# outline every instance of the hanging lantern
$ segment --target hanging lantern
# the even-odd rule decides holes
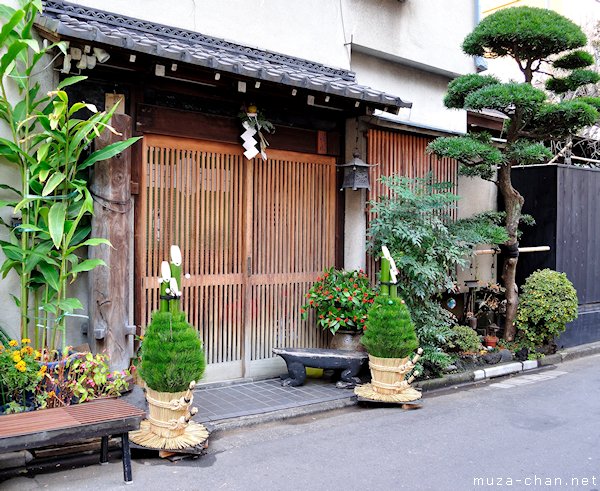
[[[360,159],[358,151],[355,151],[353,155],[353,159],[346,164],[338,165],[338,167],[343,168],[344,174],[342,188],[352,188],[353,190],[364,189],[370,190],[369,171],[369,167],[373,167],[366,163],[361,159]]]

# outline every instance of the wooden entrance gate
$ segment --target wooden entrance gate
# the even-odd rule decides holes
[[[141,305],[141,325],[146,326],[158,305],[160,261],[167,259],[171,243],[180,245],[183,253],[183,272],[190,275],[182,281],[183,305],[189,320],[200,332],[207,358],[206,381],[275,374],[281,367],[280,362],[272,357],[271,350],[275,347],[317,347],[323,345],[326,336],[315,327],[314,319],[303,321],[300,317],[300,309],[308,289],[322,271],[334,263],[335,237],[335,160],[331,157],[269,150],[269,161],[245,160],[240,146],[197,140],[145,134],[136,258],[143,271],[137,298]]]

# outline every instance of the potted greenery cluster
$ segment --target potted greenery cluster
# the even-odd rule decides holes
[[[301,307],[302,319],[307,319],[311,310],[315,312],[317,324],[334,335],[331,347],[341,349],[357,349],[360,337],[355,335],[362,333],[367,319],[367,311],[374,302],[377,295],[370,285],[367,275],[361,270],[345,271],[336,269],[332,267],[324,271],[323,275],[319,276],[306,295],[307,303]]]
[[[131,435],[132,440],[140,445],[152,448],[167,449],[178,449],[196,445],[206,440],[208,434],[203,426],[189,421],[198,409],[190,407],[193,401],[193,390],[197,381],[202,377],[205,369],[205,359],[202,345],[197,332],[192,325],[187,322],[185,313],[180,310],[181,289],[180,291],[182,258],[179,247],[171,246],[171,263],[164,261],[161,268],[160,310],[153,314],[151,322],[148,326],[141,347],[141,361],[139,373],[146,387],[146,397],[149,407],[148,419],[142,423],[141,429]]]
[[[89,353],[76,357],[65,355],[59,361],[52,364],[41,362],[42,353],[31,346],[31,339],[24,338],[20,341],[5,338],[0,345],[0,414],[67,406],[103,397],[117,397],[128,389],[127,371],[111,372],[108,365],[108,356],[103,354],[93,355]]]
[[[369,366],[372,378],[371,383],[355,387],[355,392],[358,396],[367,399],[386,402],[408,402],[417,400],[421,398],[421,393],[409,385],[418,374],[414,369],[422,351],[419,347],[419,342],[409,310],[403,299],[385,294],[377,297],[368,312],[368,318],[361,342],[366,348],[369,355]],[[382,259],[382,271],[390,268],[388,259]],[[411,356],[416,350],[417,354],[411,359]]]

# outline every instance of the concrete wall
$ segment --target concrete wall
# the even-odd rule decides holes
[[[399,96],[404,99],[413,103],[412,108],[401,109],[397,116],[379,111],[378,114],[392,121],[433,127],[450,132],[466,133],[466,111],[444,108],[443,99],[446,93],[448,84],[451,79],[447,76],[429,72],[383,59],[374,57],[364,53],[352,51],[352,68],[357,74],[358,82]]]
[[[415,66],[428,71],[450,74],[461,74],[470,72],[473,68],[472,59],[461,52],[460,45],[464,38],[473,28],[475,16],[475,2],[471,0],[454,0],[450,3],[446,0],[409,0],[402,2],[395,0],[344,0],[342,13],[344,21],[346,41],[352,43],[353,51],[364,51],[402,64]]]
[[[461,198],[458,205],[458,218],[467,218],[482,212],[497,209],[497,186],[491,182],[478,178],[459,176],[458,183],[458,194]],[[496,255],[480,255],[471,257],[469,266],[459,270],[457,275],[458,287],[465,289],[465,280],[478,280],[481,282],[494,282],[498,280]],[[489,245],[480,245],[476,249],[486,249],[490,247]]]
[[[341,4],[337,1],[309,0],[295,1],[289,0],[203,0],[199,2],[192,0],[172,2],[165,9],[165,2],[161,0],[80,0],[75,3],[129,16],[178,27],[225,39],[248,46],[269,50],[315,61],[335,67],[348,68],[350,63],[347,49],[344,44]]]

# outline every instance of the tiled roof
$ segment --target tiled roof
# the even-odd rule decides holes
[[[126,49],[167,59],[182,62],[265,81],[366,102],[379,108],[387,107],[394,109],[413,105],[398,97],[358,84],[352,71],[329,67],[315,62],[240,45],[195,32],[145,21],[58,0],[45,0],[43,15],[35,22],[43,29],[63,37],[83,40]]]

